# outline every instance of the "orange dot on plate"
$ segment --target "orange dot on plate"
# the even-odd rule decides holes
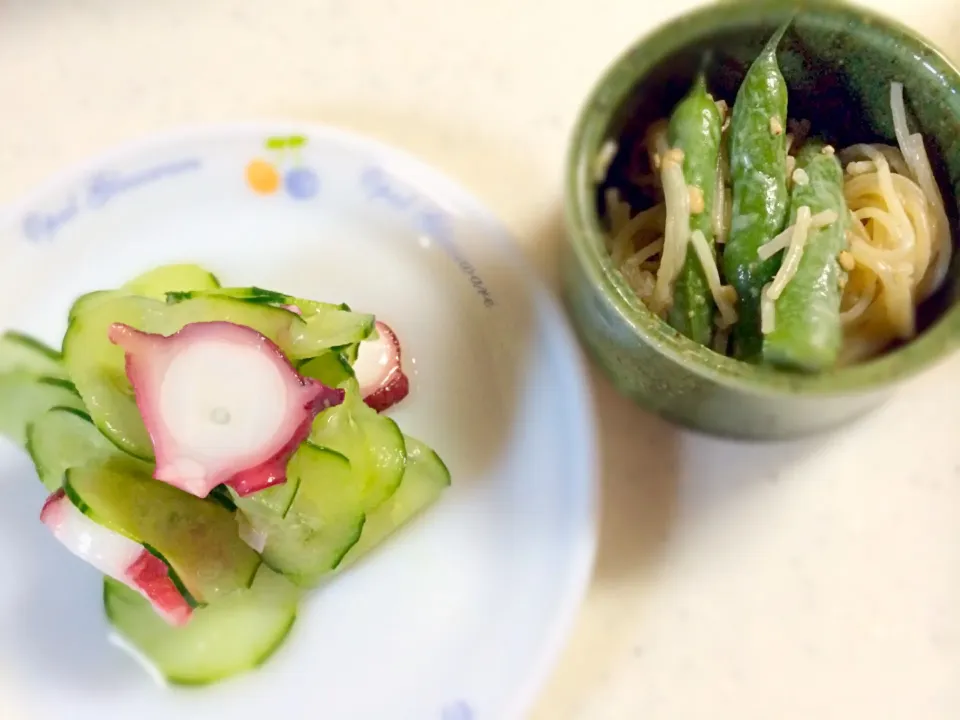
[[[250,162],[246,168],[246,178],[249,185],[254,191],[263,194],[269,194],[277,191],[280,185],[281,179],[278,171],[272,164],[263,160],[257,159]]]

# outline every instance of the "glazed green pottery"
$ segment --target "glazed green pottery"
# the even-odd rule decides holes
[[[589,97],[574,132],[567,169],[565,206],[567,238],[562,255],[564,298],[580,338],[619,391],[655,413],[687,427],[718,435],[755,439],[787,439],[824,431],[856,418],[881,403],[898,383],[948,356],[960,340],[957,255],[946,287],[919,310],[920,337],[870,362],[818,375],[792,374],[719,356],[682,336],[646,309],[613,265],[604,246],[604,224],[599,211],[603,187],[596,168],[603,147],[613,140],[621,148],[631,145],[650,123],[665,116],[689,89],[698,70],[705,67],[711,89],[731,103],[749,65],[779,25],[794,18],[779,48],[778,61],[790,90],[790,118],[811,120],[814,131],[840,147],[859,142],[895,142],[890,106],[890,83],[903,82],[911,128],[923,133],[956,238],[957,196],[960,180],[960,75],[943,55],[905,27],[861,9],[831,1],[736,0],[705,6],[645,36],[612,64]]]

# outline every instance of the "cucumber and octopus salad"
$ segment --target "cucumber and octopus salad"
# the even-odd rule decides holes
[[[13,330],[0,336],[0,431],[29,454],[49,495],[39,512],[40,520],[67,549],[103,572],[103,605],[113,629],[172,684],[206,684],[255,668],[275,652],[294,624],[302,595],[361,558],[439,497],[451,478],[442,460],[426,443],[407,435],[383,412],[408,396],[410,384],[401,364],[400,342],[391,328],[368,314],[257,288],[225,288],[211,272],[194,265],[168,265],[153,270],[116,289],[91,292],[75,300],[60,351]]]
[[[610,228],[608,246],[614,265],[644,304],[682,335],[721,354],[786,371],[816,373],[868,359],[917,335],[916,307],[942,287],[950,266],[952,247],[950,226],[921,135],[909,131],[902,83],[890,82],[890,107],[897,145],[859,143],[840,150],[811,134],[810,122],[787,120],[790,91],[778,65],[777,52],[789,24],[779,28],[747,70],[731,106],[711,94],[703,72],[669,116],[647,127],[642,142],[626,143],[618,163],[619,144],[608,142],[598,159],[598,179],[605,185],[605,209]]]

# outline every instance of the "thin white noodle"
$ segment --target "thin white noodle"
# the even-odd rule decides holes
[[[658,153],[662,159],[661,168],[661,175],[667,212],[665,225],[664,246],[653,297],[653,311],[662,313],[672,305],[674,283],[683,265],[690,232],[690,217],[689,194],[684,180],[682,165],[670,157],[665,130],[654,137]]]
[[[863,175],[850,179],[845,186],[845,195],[849,206],[856,209],[861,220],[869,218],[882,223],[889,237],[896,239],[903,258],[913,254],[913,266],[918,279],[922,276],[930,262],[934,243],[930,220],[929,205],[921,187],[908,177],[899,175],[891,175],[890,180],[913,228],[915,244],[913,248],[906,246],[902,236],[897,230],[897,225],[891,215],[877,206],[876,200],[881,198],[886,206],[885,195],[879,192],[877,175]]]
[[[872,248],[877,251],[882,251],[900,259],[910,259],[913,251],[902,246],[903,239],[899,232],[899,227],[891,214],[874,206],[860,208],[854,211],[854,216],[860,224],[869,220],[881,226],[886,231],[886,235],[898,244],[893,247]]]
[[[933,212],[935,220],[935,251],[936,261],[931,274],[924,276],[920,276],[919,299],[924,299],[939,289],[947,274],[952,254],[952,245],[948,220],[946,215],[942,196],[936,183],[923,141],[923,137],[919,133],[911,135],[907,121],[902,82],[893,82],[891,86],[891,107],[897,141],[906,163],[910,169],[912,175],[923,191]]]
[[[856,295],[856,301],[852,306],[847,309],[842,311],[840,316],[842,325],[846,328],[854,325],[859,322],[875,299],[877,294],[877,276],[874,274],[869,274],[869,284]],[[849,293],[845,297],[849,297]]]
[[[877,311],[871,314],[872,321],[856,328],[854,336],[867,335],[870,343],[859,343],[863,347],[872,346],[875,338],[882,334],[889,341],[895,338],[910,339],[916,334],[916,303],[921,299],[918,295],[918,285],[923,277],[928,274],[934,246],[932,207],[923,191],[909,175],[890,175],[889,180],[910,225],[914,242],[911,247],[900,232],[900,225],[888,211],[892,209],[888,194],[880,187],[880,172],[849,179],[844,192],[856,219],[852,226],[855,236],[850,248],[856,264],[875,275],[883,289],[874,294],[873,301],[864,314],[879,303]],[[862,223],[865,219],[873,222],[872,232],[868,231]]]
[[[924,277],[919,288],[920,300],[925,299],[940,289],[946,279],[953,253],[953,247],[949,223],[941,193],[935,180],[921,135],[915,133],[911,138],[917,165],[913,168],[918,183],[932,208],[933,226],[932,234],[935,259],[933,266]]]
[[[868,155],[864,152],[864,148],[869,148],[883,155],[894,172],[901,175],[910,176],[910,171],[899,149],[890,145],[880,144],[865,144],[861,143],[845,148],[838,154],[844,167],[855,162],[857,158],[865,159],[862,161],[873,164],[870,159],[872,155]],[[870,171],[876,168],[874,164]]]
[[[886,323],[893,337],[910,338],[915,332],[915,313],[911,290],[912,267],[907,263],[902,263],[898,266],[894,266],[870,253],[871,247],[861,239],[857,238],[851,243],[850,250],[858,266],[868,269],[878,278],[883,291],[874,297],[874,302],[882,302]]]
[[[605,179],[618,150],[618,144],[615,140],[609,139],[604,142],[595,158],[594,167],[594,181],[601,184]]]
[[[664,244],[663,239],[660,239],[647,245],[630,257],[624,263],[624,267],[640,268],[649,260],[656,255],[662,252]]]
[[[894,177],[886,158],[878,151],[869,146],[863,146],[865,151],[877,166],[876,178],[887,209],[893,217],[899,228],[900,246],[913,251],[916,245],[916,238],[911,224],[896,189]]]
[[[876,197],[883,198],[882,190],[879,186],[880,180],[878,172],[867,173],[848,178],[844,184],[844,195],[852,197]],[[917,183],[909,177],[891,173],[889,177],[894,191],[903,203],[911,201],[922,203],[927,201],[926,195]]]
[[[874,235],[870,234],[865,227],[857,218],[856,214],[851,211],[851,219],[848,242],[854,253],[856,262],[869,267],[873,264],[881,264],[893,271],[913,277],[913,261],[911,257],[897,249],[877,246],[880,240],[877,236],[877,227],[874,228]],[[885,211],[874,209],[882,213]]]
[[[774,299],[770,297],[769,292],[771,287],[771,283],[765,285],[761,294],[761,334],[766,335],[772,333],[776,327],[776,311]]]
[[[736,323],[737,319],[737,313],[735,307],[729,300],[721,284],[720,277],[715,255],[709,246],[702,231],[696,230],[690,234],[690,242],[696,253],[704,272],[712,296],[726,326]]]
[[[858,222],[854,211],[848,209],[849,218],[850,220],[848,230],[848,234],[852,234],[856,237],[863,239],[867,243],[871,243],[871,237],[864,226]]]
[[[635,251],[635,240],[642,231],[650,231],[651,235],[662,231],[666,212],[665,205],[661,204],[639,213],[623,223],[619,230],[614,237],[612,244],[611,253],[615,264],[619,266]]]
[[[854,258],[856,264],[864,267],[879,275],[883,273],[896,274],[912,277],[912,265],[907,261],[892,262],[884,255],[884,251],[873,247],[859,238],[855,238],[850,244],[850,251]]]
[[[909,176],[910,172],[901,152],[895,147],[881,144],[872,146],[886,158],[892,170],[899,175]]]
[[[898,144],[909,167],[910,160],[905,149],[909,144],[909,131],[906,117],[906,113],[903,90],[903,84],[899,82],[892,82],[891,86],[890,99],[894,128]]]
[[[777,253],[788,247],[796,225],[791,225],[782,232],[770,240],[766,242],[759,248],[758,253],[760,260],[764,261],[772,257]],[[819,213],[811,218],[810,225],[812,229],[819,229],[831,225],[839,219],[837,213],[832,210],[826,210]]]
[[[644,142],[646,146],[650,168],[655,176],[659,175],[663,155],[668,146],[666,141],[668,130],[668,121],[665,119],[661,119],[651,125],[648,129],[646,133]]]
[[[900,274],[892,274],[884,283],[884,292],[883,297],[887,307],[888,313],[894,321],[901,339],[910,339],[916,335],[915,310],[913,299],[913,289],[908,279]]]
[[[801,260],[810,229],[811,213],[809,206],[801,206],[797,212],[797,220],[786,255],[778,272],[766,293],[769,298],[773,300],[778,299],[787,285],[795,276]]]

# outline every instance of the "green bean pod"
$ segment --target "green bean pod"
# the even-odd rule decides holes
[[[797,158],[797,168],[806,173],[802,183],[795,181],[791,194],[791,224],[795,222],[798,208],[808,206],[812,215],[828,211],[837,212],[837,220],[830,225],[810,231],[796,273],[775,302],[774,330],[764,337],[763,348],[764,361],[782,368],[810,372],[816,372],[835,366],[842,344],[842,327],[840,313],[842,272],[837,257],[845,248],[848,213],[843,191],[843,172],[840,161],[820,143],[810,142],[802,149]]]
[[[736,97],[732,113],[730,132],[730,167],[732,191],[732,211],[730,233],[724,252],[723,265],[727,281],[735,287],[739,298],[738,321],[734,329],[734,351],[739,359],[754,362],[761,360],[763,346],[760,325],[760,295],[763,288],[778,271],[780,259],[776,256],[761,263],[757,254],[760,246],[784,229],[788,209],[786,136],[788,91],[777,62],[776,51],[786,26],[778,30],[749,69]]]
[[[668,138],[670,146],[684,152],[683,169],[685,183],[691,190],[691,207],[690,232],[701,230],[712,251],[715,246],[714,230],[712,219],[716,190],[716,179],[721,138],[722,116],[713,99],[707,92],[705,79],[701,74],[688,94],[675,109],[669,121]],[[709,346],[713,337],[715,304],[701,263],[693,247],[688,246],[684,263],[675,283],[672,306],[667,316],[669,324],[684,335],[705,346]]]

